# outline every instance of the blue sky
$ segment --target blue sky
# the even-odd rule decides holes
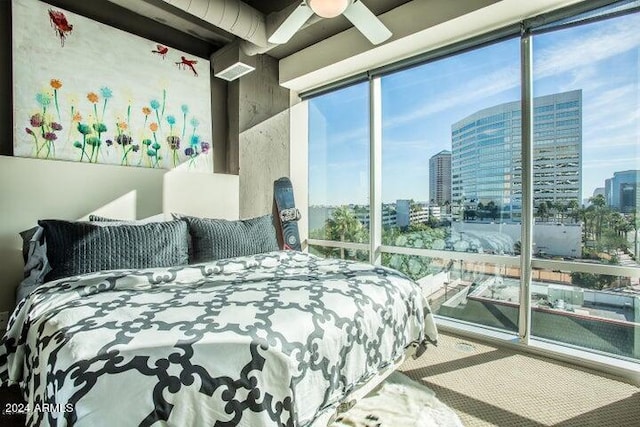
[[[451,125],[480,109],[520,99],[519,37],[486,47],[382,77],[383,121],[383,201],[388,202],[403,199],[428,200],[428,158],[444,149],[451,150]],[[577,89],[583,90],[583,198],[590,197],[594,188],[603,186],[605,179],[611,177],[614,171],[640,168],[640,90],[639,86],[640,54],[640,13],[541,35],[534,36],[534,97]],[[310,204],[368,204],[368,137],[368,83],[362,83],[310,100],[309,190]]]

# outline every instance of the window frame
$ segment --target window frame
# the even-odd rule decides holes
[[[445,260],[469,260],[516,267],[520,267],[520,300],[517,345],[528,350],[535,348],[544,355],[562,358],[568,354],[573,360],[598,369],[634,377],[640,384],[640,361],[613,355],[599,355],[598,351],[585,348],[567,352],[565,343],[554,345],[541,338],[531,336],[531,279],[533,270],[544,270],[591,273],[636,278],[640,278],[640,267],[598,264],[576,261],[564,261],[534,258],[533,253],[533,229],[535,222],[533,152],[534,131],[533,60],[533,35],[539,34],[627,14],[640,12],[640,7],[636,6],[624,10],[567,23],[560,21],[618,3],[623,5],[630,2],[623,0],[597,0],[567,7],[550,13],[522,21],[518,26],[511,26],[468,40],[373,70],[346,80],[350,84],[356,81],[369,81],[370,153],[369,164],[370,204],[369,243],[351,243],[312,239],[308,239],[308,245],[335,247],[349,249],[368,250],[371,264],[380,265],[382,254],[414,255]],[[382,148],[382,104],[380,82],[382,76],[483,47],[513,37],[519,37],[521,42],[520,58],[521,76],[522,189],[521,252],[519,256],[496,255],[400,247],[382,244],[381,240],[382,228]],[[469,330],[468,322],[437,316],[439,322],[455,332]],[[340,87],[344,81],[300,95],[303,99],[318,96]],[[494,334],[487,328],[477,324],[472,329],[483,330],[487,333],[513,342],[514,335],[503,332]],[[614,362],[619,366],[612,368]]]

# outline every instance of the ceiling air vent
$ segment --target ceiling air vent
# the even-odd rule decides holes
[[[229,81],[233,81],[250,72],[255,69],[255,57],[246,55],[240,48],[238,43],[231,43],[220,49],[211,55],[211,62],[214,73],[214,76]]]
[[[255,67],[242,63],[236,63],[225,69],[221,71],[214,74],[217,77],[228,81],[232,81],[254,70]]]

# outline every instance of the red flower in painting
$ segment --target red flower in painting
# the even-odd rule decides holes
[[[30,123],[32,127],[39,127],[43,125],[44,120],[41,114],[39,113],[32,115],[30,119]]]
[[[44,139],[48,141],[53,141],[57,139],[57,137],[55,133],[53,132],[48,132],[44,134]]]

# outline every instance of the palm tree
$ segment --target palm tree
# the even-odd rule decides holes
[[[541,221],[545,221],[549,214],[548,207],[548,205],[544,202],[543,202],[538,205],[536,213],[537,215],[541,220]]]
[[[498,215],[499,210],[499,206],[492,200],[487,203],[486,208],[489,212],[489,213],[493,220],[496,220]]]
[[[349,241],[356,242],[361,241],[364,233],[364,228],[351,209],[347,206],[341,206],[333,211],[331,218],[327,219],[327,235],[331,240],[338,239],[342,242]],[[345,259],[345,252],[344,248],[340,248],[340,255],[341,259]]]
[[[481,221],[482,220],[483,220],[485,216],[485,207],[483,203],[481,202],[480,201],[477,205],[476,209],[477,215]]]
[[[554,218],[555,218],[555,205],[552,200],[547,200],[542,203],[546,204],[547,208],[547,222],[552,213]]]
[[[637,213],[637,209],[634,208],[631,213],[630,224],[632,231],[634,231],[634,257],[637,262],[638,258],[638,252],[639,248],[638,244],[639,242],[638,235],[638,231],[640,224],[639,219]]]
[[[573,199],[568,202],[567,207],[567,211],[569,212],[568,217],[573,218],[574,222],[578,222],[579,218],[579,210],[580,206],[577,200]]]
[[[561,201],[556,201],[558,202],[554,203],[554,207],[556,211],[559,215],[560,223],[564,223],[565,216],[565,212],[566,214],[570,205],[564,203]]]
[[[602,234],[603,225],[607,219],[607,217],[610,212],[606,205],[606,201],[603,195],[599,194],[588,199],[594,208],[595,214],[595,235],[596,239],[600,238]]]

